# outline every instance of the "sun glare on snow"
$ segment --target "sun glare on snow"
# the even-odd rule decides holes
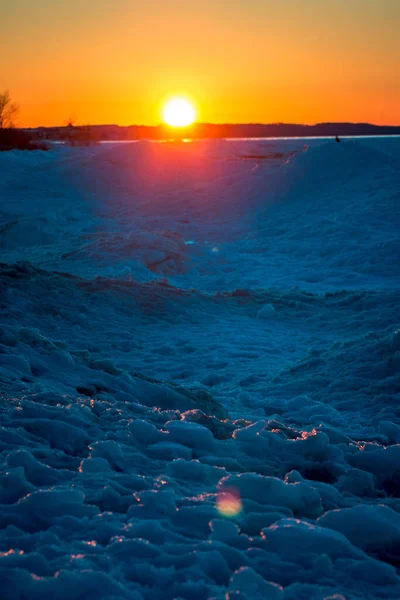
[[[191,125],[195,120],[196,116],[196,112],[193,105],[185,98],[173,98],[164,105],[163,112],[163,119],[166,124],[172,127],[185,127]]]

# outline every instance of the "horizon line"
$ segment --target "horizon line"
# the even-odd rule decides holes
[[[330,125],[340,125],[363,126],[382,128],[400,128],[400,124],[378,124],[365,121],[322,121],[310,124],[290,122],[270,122],[266,123],[262,122],[197,122],[185,127],[178,127],[174,128],[164,123],[159,123],[155,125],[151,125],[132,123],[128,125],[123,125],[116,123],[91,123],[73,124],[72,127],[112,127],[129,128],[136,127],[157,129],[162,128],[181,130],[189,130],[197,126],[220,127],[238,127],[242,126],[253,127],[289,126],[294,127],[314,127]],[[56,125],[45,125],[18,127],[16,128],[25,130],[30,129],[41,129],[64,128],[71,126],[70,124],[60,124]]]

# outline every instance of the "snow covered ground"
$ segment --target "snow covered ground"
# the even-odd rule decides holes
[[[106,144],[91,148],[55,147],[50,151],[0,153],[0,592],[2,599],[214,600],[354,600],[400,597],[400,138],[350,140],[210,141],[187,143]]]

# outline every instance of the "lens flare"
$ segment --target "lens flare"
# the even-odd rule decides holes
[[[225,488],[218,493],[216,503],[216,507],[218,511],[222,516],[229,517],[234,517],[240,514],[242,510],[242,502],[240,498],[239,492],[234,488]]]

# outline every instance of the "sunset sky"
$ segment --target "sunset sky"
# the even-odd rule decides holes
[[[0,91],[7,88],[21,107],[19,126],[31,126],[64,124],[72,115],[79,123],[158,124],[163,102],[172,95],[183,94],[192,99],[198,111],[198,120],[205,122],[277,122],[366,121],[382,124],[400,124],[400,0],[145,0],[0,0]]]

